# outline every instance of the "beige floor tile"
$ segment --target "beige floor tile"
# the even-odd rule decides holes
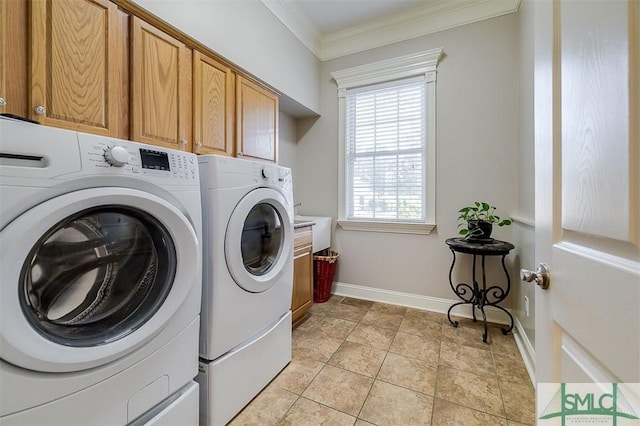
[[[431,321],[436,322],[442,323],[446,318],[446,314],[435,312],[417,309],[411,308],[407,308],[405,316],[408,317],[412,317],[423,318]]]
[[[438,370],[436,388],[436,397],[471,408],[501,417],[506,417],[499,385],[497,379],[491,377],[483,376],[446,367],[440,366]]]
[[[498,377],[501,382],[505,381],[520,384],[530,383],[530,378],[523,360],[520,354],[502,353],[494,353],[493,357],[496,365],[496,369]]]
[[[425,337],[441,339],[442,335],[442,330],[443,326],[442,321],[433,321],[426,317],[422,316],[405,316],[398,330],[401,332]]]
[[[362,307],[352,306],[344,304],[340,304],[334,306],[331,311],[331,313],[334,317],[339,318],[346,320],[358,322],[365,316],[368,311],[367,309]]]
[[[358,323],[353,321],[344,320],[344,319],[327,316],[320,321],[316,328],[320,329],[323,333],[331,337],[343,340],[348,336]]]
[[[376,380],[372,387],[359,416],[361,418],[377,425],[429,425],[432,413],[433,403],[433,398],[429,396],[401,387],[380,381]]]
[[[346,297],[340,302],[343,304],[369,309],[374,303],[375,302],[359,299],[357,299]]]
[[[357,416],[364,402],[373,382],[371,378],[335,367],[327,365],[320,372],[303,393],[304,397],[312,400],[353,416]]]
[[[258,425],[276,425],[298,398],[297,395],[279,387],[270,385],[266,388],[230,422],[229,426]]]
[[[417,335],[398,332],[395,337],[389,349],[390,352],[425,361],[429,364],[434,366],[438,364],[440,348],[440,339],[422,337]]]
[[[496,369],[492,354],[487,351],[467,346],[462,346],[444,341],[441,343],[440,358],[439,364],[469,372],[489,376],[496,376]]]
[[[371,311],[379,312],[394,315],[404,315],[408,308],[396,305],[380,303],[375,302],[370,308]]]
[[[498,328],[491,328],[488,342],[491,349],[494,354],[501,353],[506,353],[514,355],[520,356],[513,334],[504,335]]]
[[[482,335],[483,333],[482,328],[477,327],[461,326],[455,327],[450,324],[448,320],[445,320],[443,327],[443,333],[442,340],[448,342],[480,349],[487,351],[490,351],[490,345],[482,341]]]
[[[308,331],[314,328],[321,322],[323,318],[325,318],[324,314],[312,313],[308,317],[305,321],[301,323],[293,329],[293,336],[295,337],[299,335],[302,335]]]
[[[322,315],[331,314],[333,311],[333,309],[336,305],[336,303],[329,303],[329,300],[328,302],[320,303],[314,303],[310,309],[309,312],[312,314],[317,314]]]
[[[294,358],[273,381],[272,385],[277,386],[299,395],[303,393],[306,388],[324,366],[324,363],[315,360],[302,358]]]
[[[371,423],[368,422],[361,419],[357,419],[355,423],[354,422],[354,426],[372,426],[370,425],[376,426]]]
[[[521,423],[531,425],[535,424],[535,394],[533,386],[525,384],[518,384],[507,382],[501,382],[500,384],[502,391],[503,400],[507,419]]]
[[[397,330],[402,322],[404,317],[402,315],[392,314],[387,314],[387,313],[369,310],[366,314],[361,320],[361,323],[365,324],[369,324],[388,329]]]
[[[327,336],[323,336],[319,337],[306,335],[306,336],[294,338],[292,341],[292,354],[294,358],[306,358],[326,363],[339,347],[342,343],[342,339],[337,339]]]
[[[326,364],[334,366],[370,377],[375,378],[385,358],[387,352],[382,350],[352,342],[345,341]]]
[[[385,329],[380,327],[359,323],[353,330],[346,340],[351,342],[358,343],[383,350],[387,350],[391,344],[396,333],[394,330]]]
[[[437,367],[429,364],[425,361],[407,357],[392,353],[388,353],[376,378],[378,380],[383,381],[429,395],[433,396],[435,391]]]
[[[279,424],[283,426],[310,426],[321,425],[350,426],[354,424],[356,418],[349,415],[320,404],[314,401],[301,397],[294,404]]]
[[[268,387],[235,418],[233,425],[306,424],[352,424],[363,426],[377,425],[373,415],[383,424],[390,419],[391,424],[412,426],[421,422],[407,423],[403,416],[416,416],[417,410],[406,415],[402,403],[393,403],[386,413],[378,414],[378,406],[398,398],[406,403],[426,401],[415,396],[427,398],[433,408],[433,424],[450,424],[454,426],[480,424],[502,425],[519,426],[534,423],[533,389],[512,335],[503,336],[499,324],[489,324],[490,344],[482,342],[482,323],[459,317],[460,327],[453,328],[444,314],[348,298],[332,296],[327,302],[314,305],[307,320],[293,330],[293,360]],[[472,373],[480,365],[484,374],[492,370],[486,363],[491,358],[495,364],[495,375],[484,375]],[[390,327],[402,316],[397,332],[380,326],[384,323]],[[369,414],[371,418],[354,418],[359,414]],[[281,401],[268,402],[271,397]],[[375,393],[371,387],[377,382]],[[436,394],[435,406],[432,398]]]
[[[498,417],[479,411],[443,400],[436,398],[434,402],[432,422],[432,426],[507,426],[506,419]]]

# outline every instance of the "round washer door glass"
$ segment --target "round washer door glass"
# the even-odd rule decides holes
[[[273,205],[266,203],[259,203],[252,208],[245,220],[241,238],[241,253],[244,266],[249,273],[256,276],[261,276],[269,272],[275,264],[282,249],[284,237],[284,232],[282,219],[280,215]]]
[[[149,214],[135,208],[102,206],[85,210],[59,222],[45,233],[33,247],[21,269],[19,298],[23,313],[35,329],[49,340],[68,346],[81,347],[94,346],[115,341],[135,331],[157,312],[171,290],[176,270],[176,252],[173,242],[164,226]]]

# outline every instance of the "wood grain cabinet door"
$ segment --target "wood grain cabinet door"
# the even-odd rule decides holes
[[[18,0],[12,1],[0,0],[0,113],[8,113],[27,117],[27,54],[28,50],[27,41],[27,5],[26,0]]]
[[[230,68],[194,50],[193,61],[193,91],[194,139],[195,143],[194,152],[198,154],[206,154],[233,155],[234,143],[235,89],[235,75]]]
[[[191,151],[191,143],[188,132],[191,107],[190,78],[191,66],[187,58],[187,47],[180,41],[139,19],[134,17],[132,21],[132,45],[131,54],[132,70],[131,81],[132,85],[131,114],[131,140],[171,148]]]
[[[273,92],[245,78],[238,76],[236,86],[237,153],[240,156],[277,162],[278,123],[278,97]]]
[[[294,282],[292,298],[292,321],[294,324],[305,315],[312,305],[313,301],[313,255],[311,251],[311,246],[296,249],[294,253]]]
[[[295,325],[306,316],[307,312],[313,306],[313,264],[312,241],[312,231],[311,226],[307,226],[295,229],[294,250],[294,272],[292,302],[291,308],[292,312],[292,323]]]
[[[111,136],[119,136],[122,124],[118,122],[118,98],[113,94],[117,91],[118,78],[122,78],[122,62],[117,50],[118,42],[125,37],[118,19],[117,6],[106,0],[80,0],[68,1],[46,0],[31,0],[30,5],[31,76],[29,103],[30,117],[47,125]]]

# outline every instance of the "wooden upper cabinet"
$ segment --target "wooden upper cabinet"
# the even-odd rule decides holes
[[[276,94],[244,77],[238,75],[236,87],[236,110],[237,132],[237,155],[276,162],[277,158],[278,126],[278,98]]]
[[[198,154],[206,154],[233,155],[234,143],[235,89],[235,75],[230,68],[194,50],[193,59],[193,90],[194,142],[194,152]]]
[[[137,141],[165,147],[192,151],[190,136],[191,100],[191,64],[189,60],[190,52],[182,42],[136,17],[132,17],[132,43],[131,56],[132,68],[131,82],[132,86],[131,97],[131,139]]]
[[[47,125],[111,136],[122,136],[122,124],[118,118],[118,106],[120,101],[114,94],[121,82],[123,65],[122,56],[117,50],[118,42],[126,35],[121,27],[117,7],[107,0],[80,0],[68,1],[46,0],[31,0],[30,5],[31,76],[28,106],[30,117]]]
[[[0,113],[9,113],[21,116],[27,116],[27,74],[26,70],[27,64],[27,13],[26,1],[14,1],[0,0]]]

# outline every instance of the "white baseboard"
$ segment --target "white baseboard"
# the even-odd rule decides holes
[[[337,282],[334,285],[333,295],[344,296],[360,299],[403,306],[425,310],[442,313],[446,314],[451,305],[461,300],[455,300],[438,298],[388,290]],[[508,324],[508,318],[505,313],[491,306],[487,306],[485,312],[487,316],[487,321],[500,324]],[[452,314],[458,316],[468,318],[472,318],[472,309],[470,305],[462,305],[453,309]]]
[[[339,296],[343,296],[383,303],[403,306],[446,314],[450,306],[460,300],[444,299],[407,293],[350,284],[339,282],[335,282],[333,294]],[[535,351],[528,338],[520,321],[514,315],[514,339],[525,364],[531,380],[535,387]],[[486,310],[487,320],[494,323],[507,324],[509,319],[503,312],[488,305]],[[453,314],[472,319],[471,305],[463,305],[454,309]]]
[[[536,381],[535,376],[535,350],[530,341],[522,325],[517,316],[514,316],[515,325],[514,328],[514,336],[516,343],[532,383],[535,386]]]

